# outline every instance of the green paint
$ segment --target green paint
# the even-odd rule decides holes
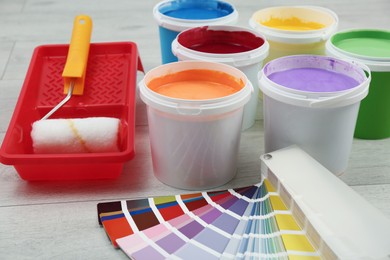
[[[347,52],[363,56],[379,58],[390,58],[390,31],[372,30],[357,30],[355,31],[350,31],[342,33],[338,33],[331,38],[332,43],[338,48]]]
[[[368,96],[361,101],[359,112],[354,135],[356,138],[367,139],[382,139],[390,137],[390,99],[389,101],[390,93],[390,72],[372,72],[372,79],[370,84]]]
[[[344,52],[349,58],[360,58],[363,62],[367,60],[367,65],[371,64],[382,65],[381,70],[377,71],[371,68],[371,80],[368,95],[361,101],[355,129],[354,137],[364,139],[382,139],[390,137],[390,69],[389,65],[390,59],[390,31],[378,30],[349,30],[351,31],[340,32],[331,37],[331,43],[337,48],[339,52]]]

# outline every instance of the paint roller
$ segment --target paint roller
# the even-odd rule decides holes
[[[71,40],[65,65],[62,76],[64,79],[64,94],[67,94],[65,98],[52,109],[40,120],[33,123],[31,134],[33,145],[34,153],[72,153],[105,152],[115,152],[119,151],[118,143],[120,122],[118,118],[104,117],[76,118],[58,119],[47,119],[54,113],[64,105],[70,99],[72,95],[81,95],[83,94],[92,28],[92,21],[90,17],[86,15],[80,15],[75,17]]]

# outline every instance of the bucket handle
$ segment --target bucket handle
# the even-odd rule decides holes
[[[349,60],[349,62],[359,67],[367,74],[367,78],[366,81],[362,83],[359,87],[353,88],[349,91],[337,96],[319,100],[313,101],[310,102],[309,106],[312,107],[316,107],[318,108],[330,105],[339,102],[339,101],[349,97],[352,97],[362,92],[362,88],[366,88],[366,84],[369,84],[371,80],[371,72],[369,68],[369,67],[362,63],[354,60]]]

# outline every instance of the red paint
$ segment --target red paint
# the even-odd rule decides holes
[[[118,247],[116,240],[117,239],[133,234],[134,232],[130,226],[126,218],[122,216],[122,218],[107,220],[102,223],[105,230],[114,247]]]
[[[144,230],[146,229],[154,226],[160,224],[160,223],[156,216],[152,210],[146,212],[144,212],[141,214],[136,214],[134,215],[130,213],[132,218],[136,225],[139,230]]]
[[[212,201],[217,202],[222,200],[226,198],[227,197],[231,196],[231,193],[228,191],[224,191],[222,192],[209,192],[208,194]]]
[[[195,210],[208,204],[208,202],[203,198],[198,199],[189,201],[184,201],[185,204],[188,210],[191,211]]]
[[[160,213],[164,219],[166,221],[170,220],[179,216],[183,215],[184,213],[180,206],[177,203],[176,205],[163,208],[159,208],[159,211]]]
[[[183,46],[190,49],[197,51],[209,53],[220,54],[227,54],[244,52],[256,49],[260,47],[264,44],[264,39],[255,35],[250,32],[244,31],[235,31],[213,30],[209,30],[207,26],[205,27],[200,27],[191,29],[179,34],[178,38],[178,42]]]

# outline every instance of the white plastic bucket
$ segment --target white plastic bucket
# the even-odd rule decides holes
[[[159,26],[160,43],[162,59],[163,64],[177,61],[177,58],[171,53],[171,43],[176,37],[178,33],[186,29],[199,26],[212,25],[226,25],[235,24],[238,19],[238,13],[234,6],[224,1],[220,0],[199,1],[195,0],[167,0],[161,2],[154,6],[153,11],[153,15]]]
[[[259,74],[259,85],[264,94],[264,120],[265,152],[271,152],[295,144],[299,146],[336,175],[342,174],[347,168],[360,101],[367,96],[371,78],[369,68],[364,65],[324,56],[306,55],[295,55],[276,59],[268,63]],[[344,77],[348,77],[356,81],[356,86],[344,90],[326,91],[319,88],[315,91],[308,91],[296,89],[281,85],[270,79],[270,75],[279,72],[283,73],[287,71],[302,68],[306,68],[322,70],[326,72],[334,72]],[[317,78],[317,83],[321,83],[322,78]]]
[[[249,25],[254,29],[265,35],[270,45],[270,52],[265,63],[278,57],[301,54],[306,54],[325,55],[325,44],[328,38],[337,30],[338,22],[338,16],[332,11],[326,8],[315,6],[279,6],[277,7],[271,7],[259,10],[253,14],[249,21]],[[280,23],[271,23],[274,19],[279,19]]]
[[[172,52],[180,61],[185,60],[202,60],[227,64],[235,67],[243,71],[254,86],[254,94],[244,108],[244,115],[242,129],[245,130],[249,128],[254,124],[256,117],[258,105],[258,95],[259,89],[257,85],[257,75],[263,64],[263,60],[268,56],[269,45],[264,36],[255,31],[241,27],[235,26],[206,26],[188,29],[178,34],[178,35],[172,43]],[[258,107],[262,108],[262,104]]]
[[[244,105],[248,102],[253,91],[253,87],[243,72],[233,67],[223,64],[200,61],[182,61],[166,64],[155,68],[148,72],[139,84],[141,99],[146,103],[149,127],[149,133],[154,173],[157,178],[164,183],[179,188],[193,190],[216,187],[228,182],[235,176],[236,172]],[[243,87],[237,92],[223,97],[203,100],[179,99],[157,93],[148,86],[152,80],[168,75],[195,69],[222,72],[242,81]]]

